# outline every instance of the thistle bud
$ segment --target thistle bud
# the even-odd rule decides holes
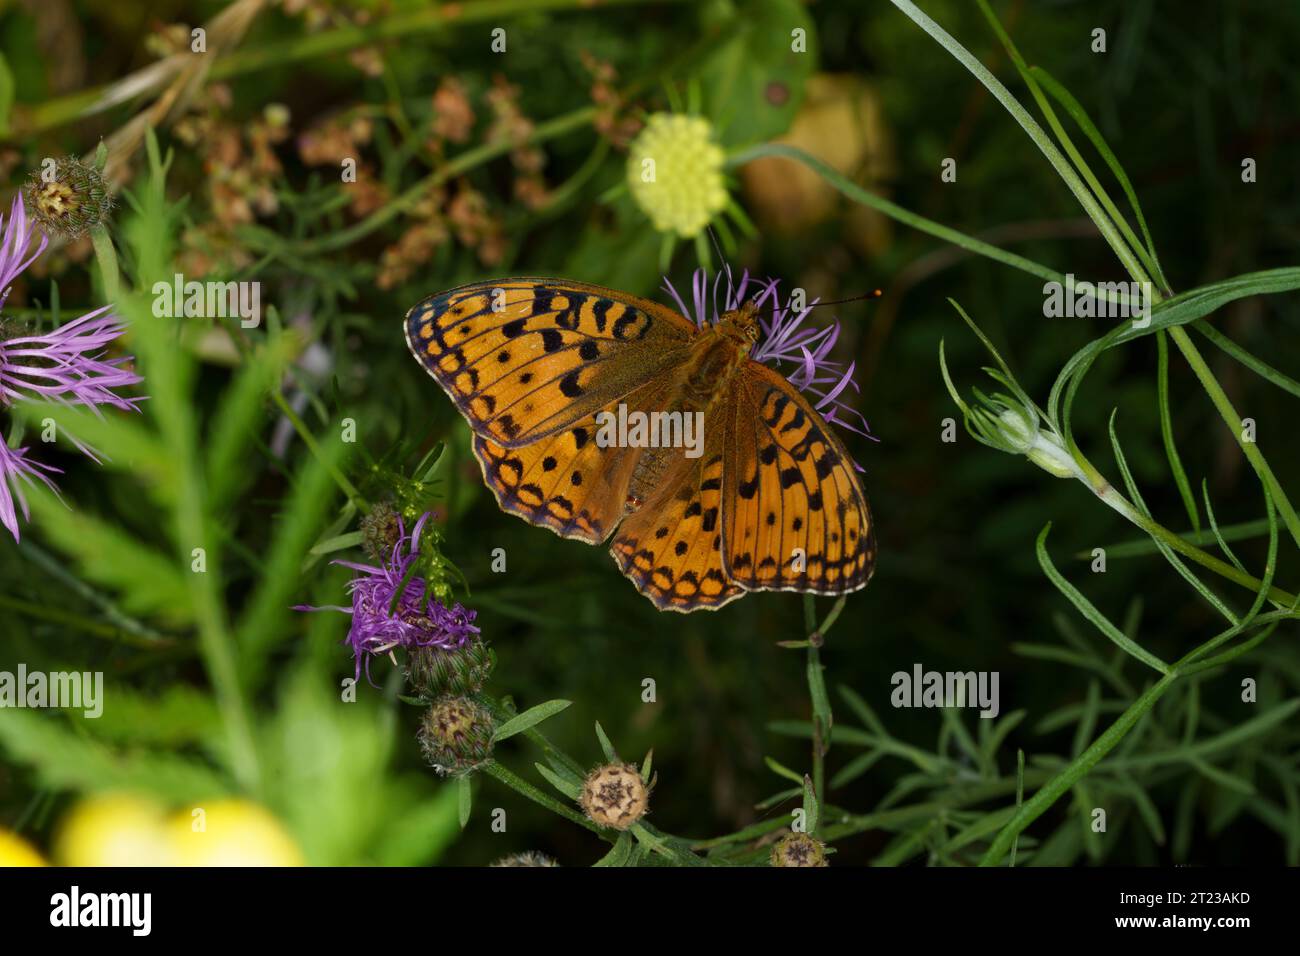
[[[75,239],[106,222],[113,205],[113,199],[107,184],[98,170],[74,157],[64,157],[53,162],[52,169],[48,162],[32,174],[23,189],[25,205],[44,233]]]
[[[465,646],[457,648],[444,648],[436,646],[419,646],[411,648],[406,659],[405,676],[412,691],[421,698],[432,699],[445,695],[468,695],[477,693],[489,677],[495,664],[495,655],[478,634],[474,634]]]
[[[492,863],[490,867],[558,867],[559,865],[554,859],[541,853],[529,851],[504,857]]]
[[[770,856],[771,865],[775,867],[824,867],[828,866],[824,843],[805,833],[791,832],[773,845]]]
[[[582,787],[580,804],[587,817],[599,826],[625,831],[643,817],[648,809],[649,790],[635,765],[615,763],[598,767],[589,774]]]
[[[377,562],[383,562],[389,559],[397,542],[401,535],[401,527],[397,513],[388,502],[381,501],[373,506],[360,522],[363,549],[367,556]]]
[[[493,724],[490,712],[480,703],[472,698],[447,695],[436,700],[425,714],[418,735],[421,748],[428,763],[441,774],[459,777],[471,773],[488,760],[492,751]]]

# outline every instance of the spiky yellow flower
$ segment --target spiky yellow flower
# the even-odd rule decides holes
[[[713,128],[705,118],[681,114],[657,113],[650,116],[645,127],[630,146],[627,169],[628,183],[633,198],[659,231],[675,233],[683,238],[695,237],[727,203],[727,192],[722,173],[724,154],[713,138]]]

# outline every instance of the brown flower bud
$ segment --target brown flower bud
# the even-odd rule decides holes
[[[584,782],[580,800],[580,805],[588,817],[599,826],[625,831],[644,816],[648,808],[649,791],[637,768],[630,764],[615,763],[601,766],[592,771]]]
[[[778,841],[772,848],[770,856],[771,865],[775,867],[826,867],[828,864],[823,842],[805,833],[791,832]]]

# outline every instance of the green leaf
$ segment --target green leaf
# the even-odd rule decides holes
[[[458,802],[458,814],[459,826],[463,830],[466,826],[470,818],[473,801],[473,793],[472,782],[469,776],[462,776],[457,780]]]
[[[802,806],[804,811],[806,832],[812,834],[816,833],[820,820],[820,805],[810,776],[805,775],[802,781],[803,791],[803,801]]]
[[[14,79],[6,58],[0,53],[0,136],[7,136],[9,132],[11,115],[15,91]]]
[[[1147,255],[1143,259],[1152,267],[1153,276],[1164,288],[1168,288],[1155,248],[1154,243],[1135,191],[1123,167],[1088,114],[1074,97],[1047,70],[1040,66],[1029,67],[1029,72],[1040,85],[1062,105],[1083,131],[1107,164],[1123,190],[1133,210],[1144,240]],[[1123,219],[1114,213],[1117,222],[1123,226]],[[1141,254],[1142,248],[1135,242],[1134,249]]]
[[[168,753],[144,750],[116,751],[72,731],[57,716],[12,709],[0,710],[0,747],[5,750],[11,763],[33,768],[40,785],[58,790],[68,789],[90,792],[117,789],[145,791],[177,803],[223,795],[231,791],[229,782],[211,768],[199,762]]]
[[[110,589],[119,595],[121,607],[129,613],[155,616],[169,624],[184,625],[193,621],[189,591],[184,575],[190,573],[188,566],[183,568],[179,557],[170,557],[154,549],[116,525],[109,524],[82,511],[72,510],[45,488],[31,488],[27,494],[34,521],[39,524],[49,541],[70,557],[89,580]]]
[[[595,725],[595,730],[599,743],[607,761],[611,763],[615,763],[619,762],[619,758],[615,749],[598,720]]]
[[[630,860],[634,844],[632,836],[625,832],[620,834],[610,851],[592,866],[599,867],[622,867],[627,866]]]
[[[576,801],[580,799],[582,791],[582,783],[574,781],[560,774],[543,764],[538,763],[534,765],[539,773],[559,792],[570,799]]]
[[[277,386],[284,371],[299,347],[294,335],[285,334],[272,337],[248,355],[218,404],[209,435],[206,462],[211,508],[218,510],[253,479],[255,472],[247,466],[256,436],[256,429],[266,415],[268,391]]]
[[[752,0],[739,11],[732,7],[724,18],[705,23],[704,28],[723,31],[725,39],[699,70],[699,79],[703,92],[703,113],[713,121],[720,143],[729,147],[747,145],[776,137],[787,131],[803,99],[804,87],[818,60],[815,28],[805,8],[795,0]],[[794,30],[801,30],[806,50],[796,53]]]
[[[160,505],[169,506],[174,502],[176,471],[174,460],[145,423],[143,416],[114,410],[95,412],[81,406],[69,406],[56,403],[24,401],[13,405],[13,412],[33,429],[44,429],[46,420],[54,423],[56,436],[75,446],[73,439],[90,446],[97,452],[104,466],[113,470],[136,475],[143,479],[146,487]]]
[[[235,636],[239,647],[239,669],[244,680],[251,686],[255,683],[269,654],[277,643],[287,639],[293,632],[288,625],[293,597],[299,590],[302,564],[337,494],[330,467],[342,458],[344,445],[338,436],[320,446],[320,457],[307,456],[283,506],[257,587],[240,620]]]
[[[499,742],[519,733],[529,729],[569,707],[572,702],[567,700],[556,699],[535,706],[508,720],[495,729],[494,742]]]
[[[1169,674],[1168,665],[1138,645],[1126,636],[1091,604],[1088,599],[1064,578],[1055,567],[1047,552],[1045,544],[1051,525],[1050,521],[1040,533],[1036,542],[1036,549],[1040,565],[1049,579],[1075,606],[1083,616],[1091,622],[1109,639],[1127,653],[1163,674]]]

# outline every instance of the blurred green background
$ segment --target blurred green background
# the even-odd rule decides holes
[[[1122,279],[1114,258],[1041,154],[973,78],[889,2],[752,2],[576,4],[462,4],[454,21],[373,39],[367,32],[419,3],[267,3],[186,106],[159,127],[159,141],[176,151],[167,190],[179,206],[178,268],[195,277],[257,279],[284,323],[317,345],[297,357],[310,428],[353,417],[365,453],[378,460],[405,440],[399,468],[446,440],[438,515],[499,663],[490,689],[525,706],[556,697],[575,701],[544,730],[579,761],[597,764],[596,720],[630,759],[655,748],[654,825],[685,837],[713,837],[790,810],[755,805],[787,784],[763,765],[767,755],[803,773],[809,745],[769,725],[810,715],[803,655],[775,644],[805,636],[802,602],[794,595],[752,595],[716,613],[660,614],[619,575],[604,550],[561,539],[500,512],[482,484],[464,423],[404,347],[398,320],[421,297],[475,278],[546,273],[659,297],[661,236],[623,193],[626,140],[645,113],[696,100],[729,151],[783,135],[903,207],[1057,269],[1093,279]],[[1048,520],[1056,566],[1143,647],[1169,660],[1216,633],[1215,615],[1157,555],[1111,561],[1098,575],[1077,554],[1141,537],[1083,488],[971,441],[941,442],[943,419],[958,416],[938,373],[939,340],[963,392],[990,362],[947,301],[951,296],[983,327],[1040,401],[1068,356],[1110,327],[1104,320],[1043,318],[1041,281],[954,249],[851,204],[790,165],[734,172],[732,193],[759,229],[735,240],[732,262],[833,300],[882,289],[881,299],[835,307],[844,325],[840,357],[857,361],[861,407],[879,442],[848,436],[878,523],[879,567],[868,589],[850,598],[822,653],[839,725],[859,724],[834,687],[853,687],[899,740],[951,758],[954,769],[894,805],[937,799],[987,770],[966,760],[940,712],[890,707],[891,673],[909,669],[999,671],[1002,712],[1026,711],[996,754],[996,776],[1014,775],[1016,747],[1030,766],[1052,767],[1078,751],[1078,718],[1043,719],[1086,701],[1095,672],[1018,650],[1016,644],[1071,646],[1064,631],[1111,652],[1042,575],[1032,545]],[[1174,290],[1297,261],[1300,6],[1280,2],[1008,2],[994,7],[1028,61],[1046,66],[1091,113],[1133,180]],[[294,617],[276,607],[267,673],[249,689],[268,780],[256,798],[280,816],[312,862],[484,864],[507,853],[539,849],[567,865],[589,865],[605,851],[600,841],[491,780],[478,780],[474,817],[457,833],[453,789],[422,767],[414,738],[419,712],[363,685],[358,705],[338,705],[338,681],[352,673],[342,616]],[[39,514],[20,545],[0,539],[0,668],[105,670],[110,696],[101,721],[0,712],[0,822],[45,849],[77,794],[126,784],[155,755],[209,768],[224,746],[192,628],[157,609],[121,611],[122,591],[47,532]],[[1296,725],[1292,719],[1201,761],[1150,759],[1096,791],[1069,794],[1030,829],[1046,863],[1295,863],[1300,847]],[[47,155],[89,152],[148,100],[65,121],[54,104],[154,62],[223,8],[217,3],[44,3],[4,5],[0,33],[14,107],[0,162],[14,187]],[[1156,342],[1148,337],[1099,361],[1075,404],[1074,435],[1096,464],[1118,482],[1105,427],[1113,408],[1135,476],[1157,518],[1180,532],[1187,524],[1163,454],[1155,393]],[[1247,656],[1171,694],[1144,728],[1133,754],[1174,749],[1195,706],[1198,738],[1223,733],[1300,692],[1300,656],[1290,622]],[[226,540],[224,601],[239,610],[254,591],[303,450],[270,405],[241,465],[244,491],[216,516]],[[1205,478],[1221,525],[1263,517],[1258,483],[1184,362],[1171,361],[1175,437],[1194,488]],[[1204,352],[1286,488],[1296,488],[1295,401],[1206,344]],[[166,535],[133,478],[59,455],[66,500],[163,549]],[[1286,373],[1300,368],[1300,304],[1293,295],[1241,299],[1210,318],[1215,327]],[[87,244],[51,250],[8,303],[40,316],[55,279],[63,308],[98,303]],[[1020,80],[973,2],[920,3],[1029,104]],[[917,768],[886,756],[825,798],[857,814],[871,811]],[[231,378],[231,352],[217,335],[188,343],[201,364],[194,395],[200,421],[215,415]],[[346,572],[316,563],[288,586],[290,603],[340,603]],[[936,811],[899,862],[974,863],[974,847],[934,854],[934,834],[961,820]],[[837,843],[836,865],[867,863],[897,847],[898,829],[872,828]],[[171,764],[138,777],[171,807],[203,793]],[[558,134],[478,160],[474,151],[596,106]],[[1101,727],[1133,699],[1146,677],[1128,667],[1129,695],[1102,681]],[[516,739],[498,757],[536,782],[534,750]],[[691,243],[678,246],[667,275],[681,286],[699,263]],[[786,39],[792,23],[809,29],[809,54],[792,64]],[[1294,588],[1299,567],[1284,535],[1277,583]],[[336,182],[339,155],[358,158],[360,189]],[[841,739],[827,757],[833,773],[863,751]],[[1085,812],[1110,807],[1107,834],[1088,834]],[[1261,567],[1263,539],[1235,546],[1248,567]],[[416,207],[395,197],[441,174]],[[393,215],[355,239],[348,229],[385,209]],[[1259,681],[1259,703],[1241,702],[1241,679]],[[508,574],[489,571],[495,547],[507,549]],[[507,833],[490,831],[492,807],[507,809]],[[119,611],[164,641],[122,630]],[[1241,183],[1242,158],[1257,160],[1258,182]],[[507,52],[492,53],[490,31],[507,29]],[[1107,30],[1107,53],[1090,50],[1095,27]],[[940,181],[943,159],[956,159],[956,182]],[[643,679],[654,678],[658,701],[642,703]]]

